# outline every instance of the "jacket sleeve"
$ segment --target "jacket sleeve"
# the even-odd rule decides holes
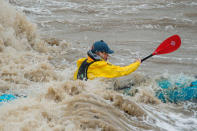
[[[95,62],[93,66],[93,64],[89,67],[90,69],[88,70],[88,74],[90,74],[90,77],[93,76],[96,78],[97,77],[101,77],[112,78],[124,76],[129,74],[133,72],[140,66],[140,62],[138,62],[138,61],[131,64],[127,66],[122,67],[110,64],[104,61],[99,61],[101,62]]]

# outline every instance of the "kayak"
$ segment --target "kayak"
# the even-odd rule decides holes
[[[2,94],[0,97],[0,102],[8,102],[17,98],[15,95],[9,94]]]
[[[177,103],[182,101],[186,101],[190,100],[197,99],[197,80],[189,83],[185,82],[177,82],[173,83],[168,80],[158,80],[157,83],[160,88],[161,86],[161,89],[157,91],[156,90],[156,95],[162,102],[166,103],[168,101],[173,103]]]

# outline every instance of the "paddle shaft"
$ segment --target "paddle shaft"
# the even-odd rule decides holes
[[[150,55],[142,59],[141,62],[142,62],[149,58],[153,56],[153,54],[150,54]]]

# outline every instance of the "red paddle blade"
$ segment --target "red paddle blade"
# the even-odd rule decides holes
[[[152,54],[153,55],[158,55],[163,54],[170,53],[176,50],[180,47],[181,43],[181,40],[179,36],[178,35],[174,35],[168,38],[160,44],[157,48]]]

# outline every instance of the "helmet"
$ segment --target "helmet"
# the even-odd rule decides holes
[[[96,41],[93,45],[91,50],[93,53],[100,52],[104,52],[110,54],[114,53],[114,51],[109,48],[107,44],[108,43],[106,43],[102,40],[98,41]]]

